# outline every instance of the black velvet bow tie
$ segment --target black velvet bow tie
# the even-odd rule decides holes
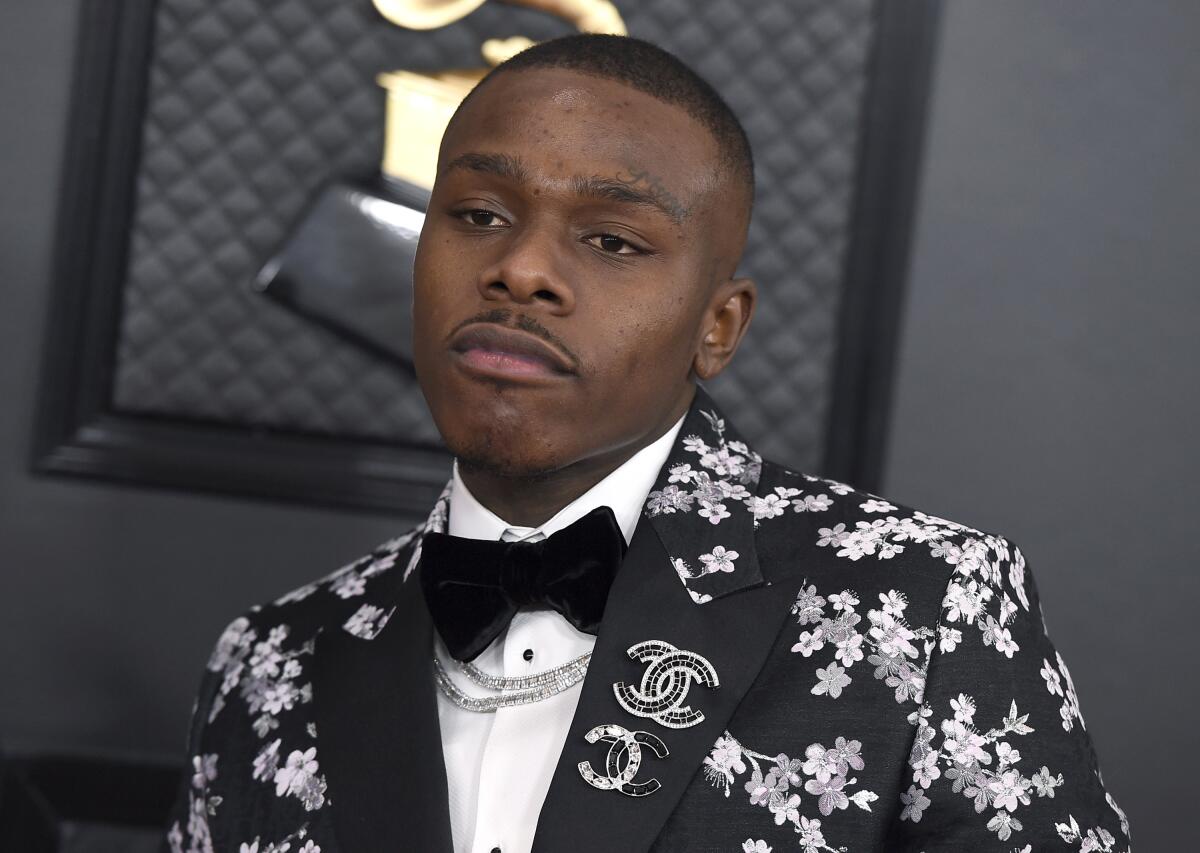
[[[477,540],[438,533],[424,535],[419,571],[423,593],[436,627],[451,654],[458,660],[471,661],[505,630],[519,607],[547,607],[556,610],[580,631],[596,634],[603,615],[608,593],[626,550],[626,543],[612,510],[604,505],[538,543]]]

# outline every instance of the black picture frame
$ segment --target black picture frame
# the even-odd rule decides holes
[[[910,254],[924,147],[925,129],[942,6],[941,0],[918,0],[901,3],[879,0],[877,35],[869,70],[844,283],[839,311],[838,339],[828,420],[823,474],[869,491],[880,491],[883,477],[896,357],[909,271]]]
[[[73,81],[71,117],[63,163],[51,300],[31,462],[35,472],[416,516],[427,512],[445,481],[450,459],[444,450],[311,435],[117,411],[111,404],[116,345],[139,152],[139,131],[146,104],[146,68],[152,49],[155,0],[83,0]],[[882,475],[894,360],[905,286],[930,78],[941,0],[880,1],[876,7],[877,19],[858,155],[858,173],[841,306],[822,473],[874,491]]]

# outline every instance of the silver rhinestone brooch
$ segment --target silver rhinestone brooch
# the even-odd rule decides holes
[[[620,681],[612,686],[620,706],[635,716],[652,719],[668,728],[680,729],[697,725],[705,719],[704,713],[685,704],[692,680],[708,688],[719,687],[717,672],[708,660],[696,653],[678,648],[663,640],[649,640],[630,647],[626,653],[631,659],[648,664],[637,688]]]

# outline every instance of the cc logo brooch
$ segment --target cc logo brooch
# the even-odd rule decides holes
[[[687,728],[702,722],[705,718],[702,712],[684,704],[693,680],[706,687],[715,688],[720,685],[717,673],[709,661],[694,652],[682,650],[662,640],[649,640],[630,647],[627,653],[631,659],[648,664],[637,688],[622,682],[615,683],[613,687],[616,698],[621,707],[635,716],[652,719],[668,728]]]
[[[649,640],[634,645],[627,650],[629,658],[647,665],[637,688],[620,681],[613,685],[614,694],[621,707],[635,716],[651,719],[668,728],[680,729],[697,725],[706,718],[703,712],[684,704],[693,681],[710,688],[719,687],[718,675],[709,661],[696,653],[678,648],[663,640]],[[587,760],[576,765],[582,777],[590,785],[601,790],[615,790],[632,797],[644,797],[660,789],[661,783],[654,777],[643,782],[634,782],[643,758],[643,747],[648,747],[659,759],[668,757],[669,752],[662,740],[649,732],[629,730],[615,723],[595,726],[585,734],[585,740],[592,745],[601,739],[610,742],[603,774],[598,774]]]
[[[598,725],[585,734],[585,740],[589,743],[595,743],[599,740],[611,742],[606,756],[605,775],[596,774],[589,761],[580,762],[577,767],[584,780],[599,790],[616,790],[629,796],[640,797],[654,793],[662,786],[655,777],[639,783],[633,781],[640,769],[642,757],[642,745],[648,747],[660,758],[666,758],[669,754],[667,747],[656,735],[642,731],[630,731],[618,725]]]

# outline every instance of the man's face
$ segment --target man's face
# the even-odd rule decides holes
[[[619,83],[555,68],[498,74],[471,98],[447,132],[415,264],[414,359],[418,378],[443,439],[462,464],[505,476],[535,476],[635,449],[663,432],[686,408],[692,396],[692,368],[711,324],[715,285],[729,279],[740,253],[744,219],[740,202],[730,203],[730,181],[718,166],[716,141],[684,111]]]

